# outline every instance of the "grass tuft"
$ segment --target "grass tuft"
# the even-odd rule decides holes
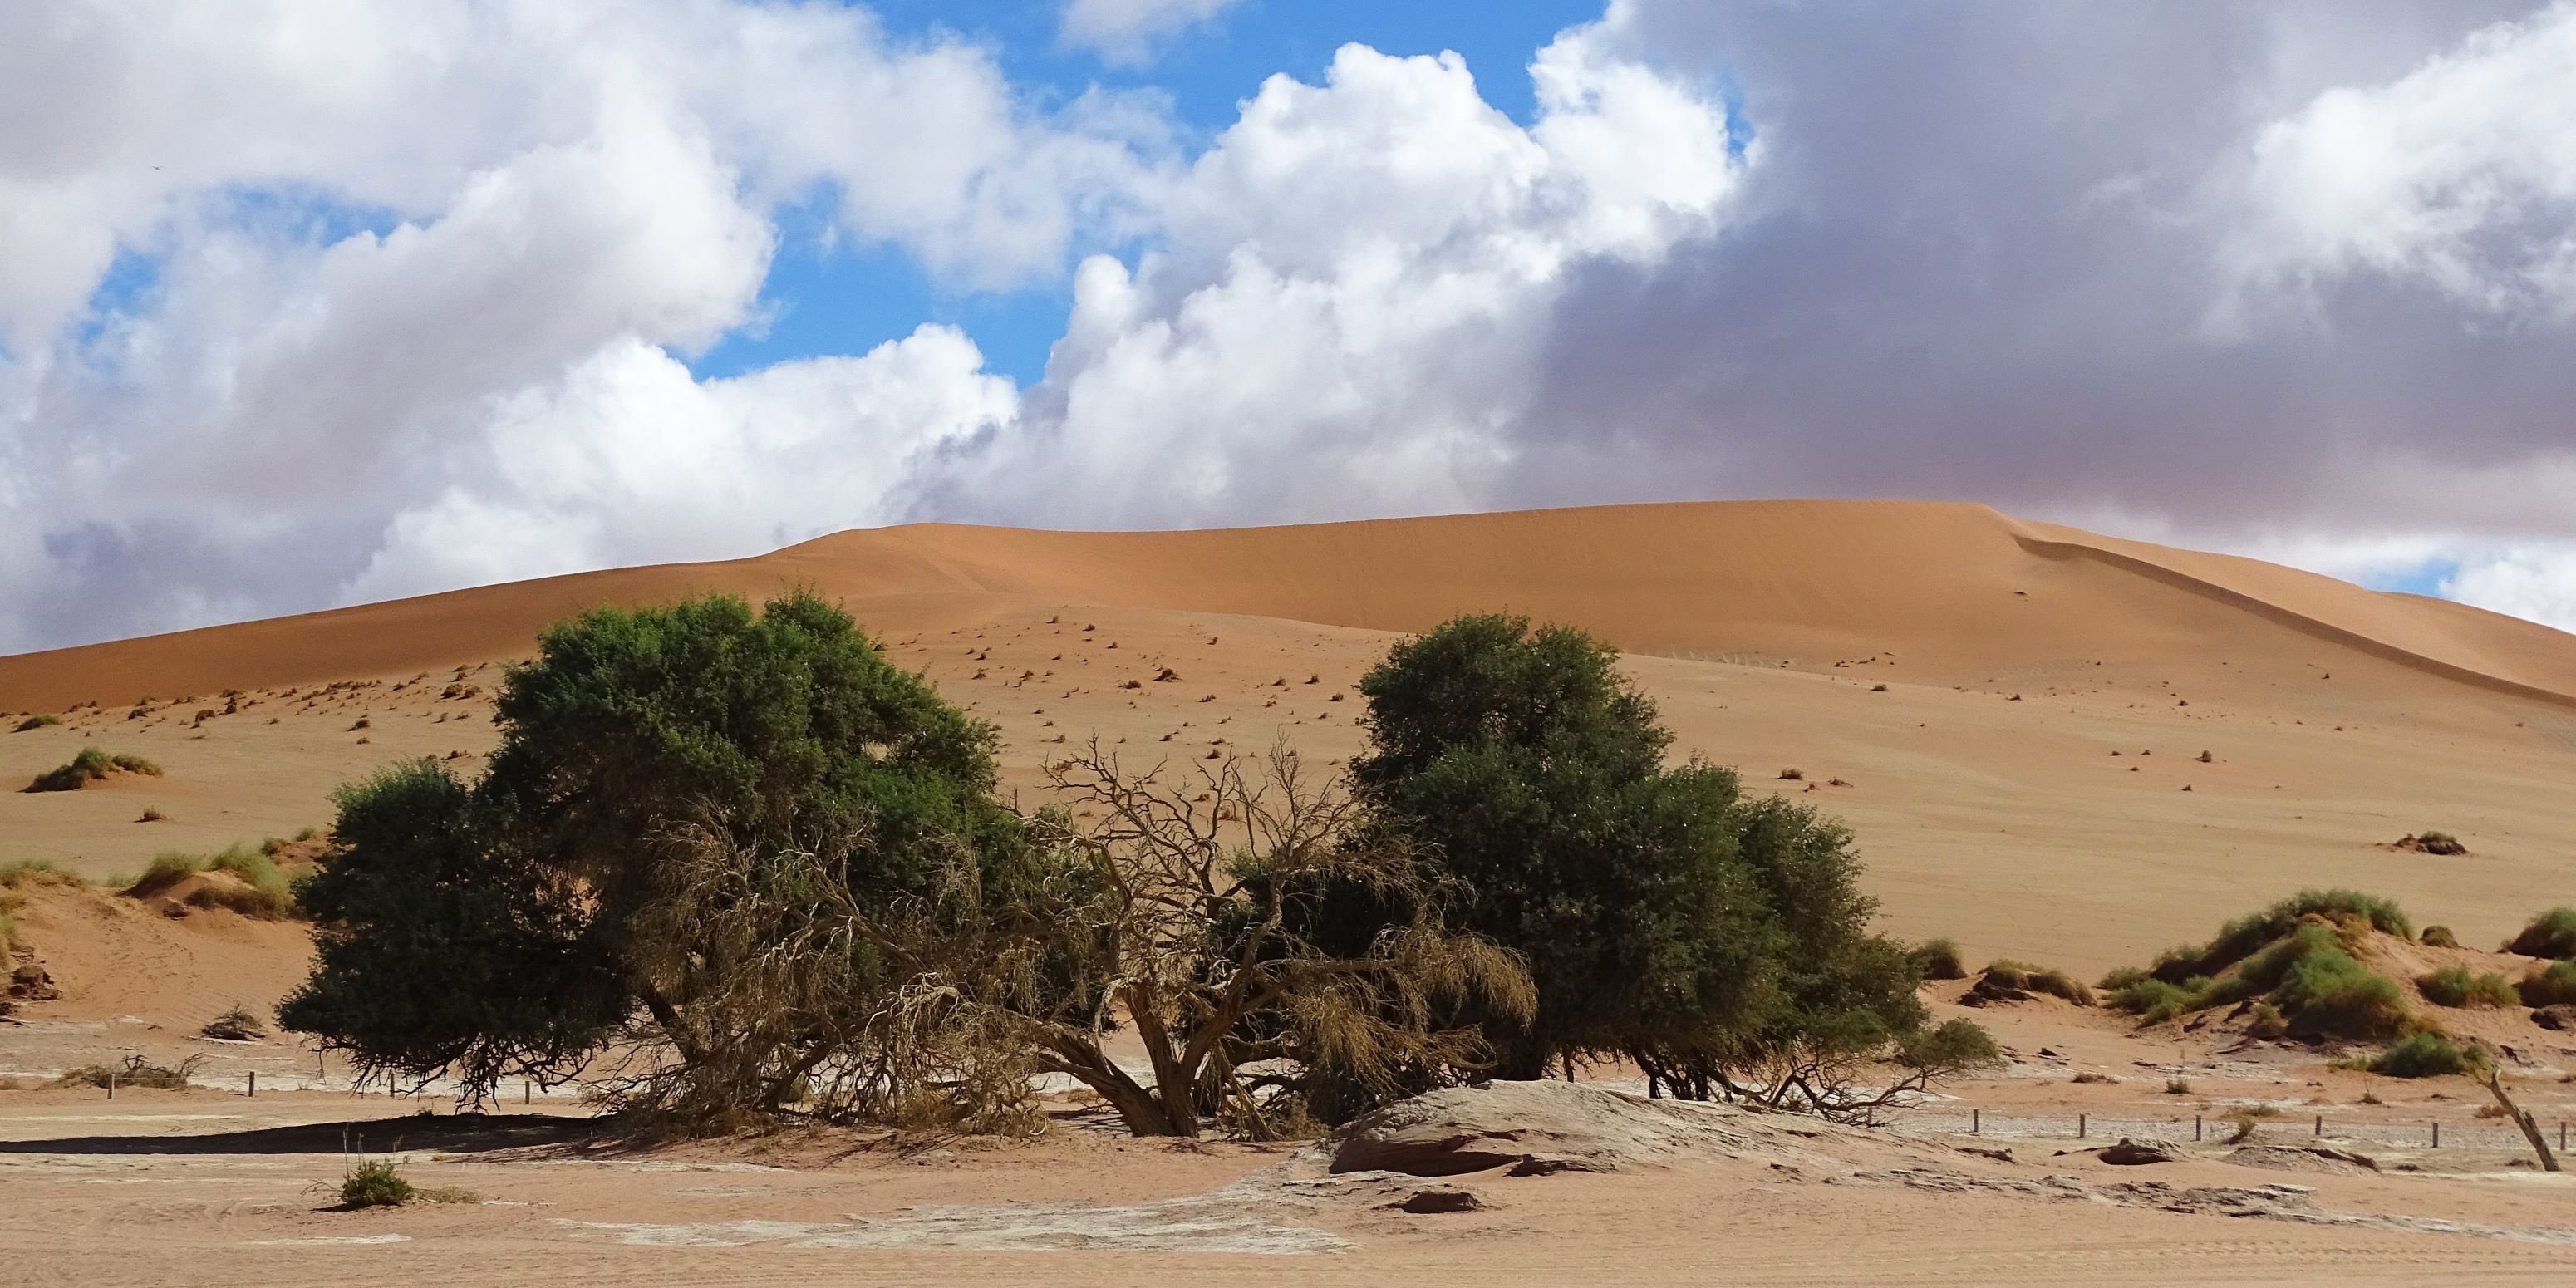
[[[2464,1008],[2510,1007],[2519,1004],[2515,986],[2501,973],[2474,974],[2464,966],[2451,965],[2417,977],[2416,986],[2428,1000],[2445,1007]]]
[[[2459,1045],[2437,1033],[2415,1033],[2390,1047],[2369,1063],[2369,1071],[2393,1077],[2414,1078],[2470,1073],[2486,1066],[2487,1058],[2480,1048]]]
[[[2556,907],[2538,915],[2504,947],[2504,951],[2528,956],[2565,959],[2576,958],[2576,908]]]
[[[60,717],[52,714],[30,714],[15,725],[13,732],[26,732],[45,727],[61,725]]]
[[[2424,928],[2420,937],[2420,942],[2427,947],[2456,949],[2460,946],[2456,936],[2449,927],[2441,925],[2432,925]]]
[[[68,763],[38,775],[23,791],[35,793],[79,790],[116,772],[123,772],[159,776],[162,772],[159,766],[143,758],[126,754],[111,754],[95,747],[85,748]]]
[[[1922,978],[1929,980],[1955,980],[1965,978],[1967,973],[1959,948],[1953,940],[1943,937],[1928,941],[1914,948],[1910,954]]]
[[[2056,996],[2080,1006],[2092,1006],[2097,1003],[2093,992],[2081,982],[2055,968],[2045,968],[2008,959],[1999,959],[1989,963],[1983,975],[1998,985]]]
[[[2522,1006],[2536,1007],[2576,1003],[2576,961],[2559,960],[2534,970],[2517,983],[2516,991]]]

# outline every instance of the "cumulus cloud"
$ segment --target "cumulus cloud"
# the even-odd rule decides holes
[[[1066,0],[1060,17],[1059,38],[1065,45],[1090,49],[1113,64],[1136,65],[1148,60],[1159,42],[1180,31],[1206,21],[1236,4],[1239,0]]]
[[[864,8],[681,0],[643,6],[576,0],[347,6],[274,1],[223,10],[102,3],[12,7],[0,15],[0,427],[0,599],[77,606],[48,614],[0,613],[0,649],[310,606],[336,596],[419,591],[490,573],[676,554],[748,553],[775,533],[867,523],[905,451],[1006,414],[970,343],[952,332],[691,391],[664,350],[695,351],[752,321],[787,203],[821,210],[849,241],[897,246],[961,289],[1053,279],[1071,247],[1123,237],[1158,166],[1169,126],[1139,105],[1093,95],[1058,109],[1034,109],[979,48],[890,38]],[[721,445],[761,446],[711,483],[777,520],[758,531],[700,523],[695,499],[653,486]],[[602,482],[535,486],[529,461],[615,461]],[[800,448],[743,422],[777,413]],[[604,418],[603,407],[658,408],[659,419]],[[816,478],[848,484],[829,505],[807,488]],[[816,458],[836,441],[852,464],[826,470]],[[574,516],[581,504],[636,512]]]
[[[2485,27],[2401,78],[2381,84],[2335,87],[2256,134],[2244,183],[2250,216],[2234,239],[2239,271],[2259,285],[2370,273],[2423,282],[2481,310],[2576,316],[2576,88],[2576,3],[2560,3],[2527,19]]]
[[[1715,101],[1608,51],[1614,32],[1596,25],[1568,32],[1536,55],[1537,120],[1525,129],[1485,102],[1458,56],[1395,58],[1356,44],[1339,50],[1320,86],[1273,76],[1225,133],[1162,193],[1159,246],[1133,268],[1103,255],[1081,265],[1071,321],[1018,433],[989,440],[925,481],[914,512],[1058,523],[1201,524],[1467,508],[1482,503],[1511,465],[1554,303],[1574,265],[1602,261],[1649,269],[1677,243],[1715,228],[1743,170]]]

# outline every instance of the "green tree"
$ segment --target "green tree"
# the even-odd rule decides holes
[[[1486,1025],[1505,1076],[1539,1077],[1556,1058],[1739,1038],[1774,989],[1777,928],[1738,853],[1730,818],[1738,787],[1732,772],[1696,762],[1671,770],[1661,764],[1671,736],[1656,724],[1654,704],[1621,678],[1611,648],[1570,627],[1531,628],[1525,617],[1469,616],[1397,645],[1362,681],[1372,748],[1352,766],[1358,790],[1389,827],[1428,849],[1464,892],[1454,897],[1449,921],[1523,955],[1537,990],[1536,1018],[1525,1025],[1497,1016]]]
[[[375,1064],[423,1075],[452,1066],[478,1091],[510,1069],[565,1077],[640,1010],[645,1038],[665,1043],[678,1059],[627,1085],[632,1100],[701,1115],[784,1103],[819,1064],[848,1049],[871,1011],[864,1001],[898,983],[879,945],[852,938],[829,894],[873,905],[950,899],[962,873],[974,902],[1005,898],[1030,857],[1018,816],[994,797],[993,735],[887,659],[837,607],[796,592],[754,614],[744,601],[722,595],[655,609],[595,609],[545,632],[536,662],[510,670],[496,702],[502,740],[482,781],[468,788],[422,766],[396,772],[343,796],[338,849],[314,883],[325,952],[287,1021]],[[423,996],[441,974],[502,989],[508,1012]]]

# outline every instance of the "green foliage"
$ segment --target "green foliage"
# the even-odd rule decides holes
[[[2411,1035],[2393,1045],[2369,1063],[2369,1071],[2393,1077],[2414,1078],[2472,1073],[2484,1068],[2488,1062],[2484,1051],[2476,1047],[2459,1045],[2436,1033],[2420,1032]]]
[[[1922,978],[1928,980],[1953,980],[1965,978],[1966,971],[1960,950],[1954,940],[1945,937],[1933,939],[1915,947],[1910,954]]]
[[[2521,1005],[2532,1007],[2576,1003],[2576,961],[2558,960],[2534,970],[2517,983],[2516,989]]]
[[[2576,958],[2576,908],[2558,907],[2539,914],[2504,947],[2504,951],[2528,956],[2563,959]]]
[[[1910,1068],[1962,1071],[1996,1067],[2006,1062],[2001,1050],[1985,1028],[1964,1019],[1952,1019],[1930,1029],[1908,1036],[1897,1045],[1897,1062]]]
[[[47,859],[29,858],[0,865],[0,888],[15,890],[37,883],[79,886],[90,884],[85,878]]]
[[[2517,1004],[2518,998],[2513,984],[2501,973],[2474,974],[2464,966],[2454,964],[2417,977],[2416,986],[2428,1000],[2445,1007],[2509,1007]]]
[[[317,1034],[368,1069],[395,1071],[422,1081],[454,1068],[468,1086],[488,1088],[511,1075],[550,1078],[580,1064],[625,1013],[626,995],[597,949],[583,938],[588,927],[578,889],[507,851],[491,811],[434,761],[395,765],[336,794],[338,849],[323,860],[299,893],[316,926],[317,967],[309,980],[279,1006],[279,1023],[289,1030]]]
[[[163,771],[155,764],[142,758],[126,754],[110,754],[94,746],[82,750],[70,762],[37,776],[23,791],[33,793],[81,790],[91,782],[103,780],[114,772],[128,772],[158,777]]]
[[[771,602],[757,618],[742,600],[722,595],[649,610],[596,609],[546,631],[536,662],[508,670],[495,705],[502,738],[481,781],[467,786],[427,763],[402,767],[342,795],[336,843],[305,891],[321,926],[317,974],[281,1011],[285,1024],[357,1053],[363,1062],[424,1077],[455,1068],[472,1096],[508,1075],[561,1076],[585,1061],[634,1010],[648,1014],[691,1069],[765,1070],[772,1103],[791,1084],[816,1023],[785,1011],[750,1017],[699,1004],[763,965],[762,946],[713,943],[712,918],[672,916],[677,894],[736,889],[786,911],[788,936],[825,884],[884,907],[952,896],[962,854],[973,899],[1003,905],[1033,881],[1020,818],[994,797],[993,731],[940,700],[924,681],[892,664],[836,607],[800,592]],[[856,942],[809,966],[851,989],[894,980],[872,945]],[[832,864],[830,883],[808,879],[815,863]]]
[[[2455,934],[2445,925],[2432,925],[2424,928],[2419,941],[2425,946],[2439,948],[2456,948],[2460,946]]]
[[[1580,631],[1499,616],[1470,616],[1398,644],[1361,681],[1371,746],[1352,766],[1356,789],[1390,829],[1430,851],[1457,887],[1447,921],[1523,954],[1538,991],[1538,1018],[1529,1025],[1500,1020],[1485,1026],[1506,1077],[1537,1077],[1558,1055],[1609,1052],[1645,1043],[1708,1054],[1713,1044],[1744,1036],[1776,998],[1778,956],[1786,930],[1769,917],[1741,847],[1737,779],[1732,772],[1695,763],[1669,771],[1661,763],[1671,736],[1655,723],[1655,706],[1617,673],[1615,651]],[[1774,812],[1758,818],[1782,876],[1813,875],[1820,845],[1828,867],[1837,836],[1801,832],[1801,817]]]
[[[415,1196],[414,1187],[401,1175],[392,1160],[370,1159],[354,1163],[347,1170],[339,1190],[342,1206],[354,1209],[378,1206],[395,1206],[411,1201]]]
[[[2288,1022],[2278,1007],[2269,1000],[2255,1003],[2249,1016],[2247,1030],[2249,1036],[2258,1039],[2275,1039],[2285,1036],[2288,1031]]]
[[[2404,1030],[2408,1019],[2397,983],[2372,971],[2340,948],[2323,948],[2303,955],[2288,971],[2272,997],[2299,1031],[2357,1038],[2386,1038]]]
[[[1998,959],[1987,966],[1985,976],[2004,986],[2053,995],[2081,1006],[2094,1006],[2096,1002],[2093,992],[2079,981],[2055,968],[2044,968],[2008,959]]]
[[[12,731],[22,733],[45,727],[58,725],[62,722],[56,714],[29,714],[17,723]]]
[[[2193,975],[2216,975],[2291,932],[2305,918],[2319,918],[2332,922],[2360,921],[2381,932],[2409,939],[2414,934],[2408,918],[2392,901],[2348,890],[2305,890],[2279,901],[2264,910],[2227,922],[2207,946],[2172,949],[2158,959],[2151,973],[2175,984]]]
[[[211,871],[225,872],[239,879],[247,889],[211,886],[191,896],[192,902],[229,909],[254,918],[277,920],[295,917],[299,910],[289,881],[266,854],[241,843],[209,856],[168,850],[155,856],[129,891],[139,897],[156,894],[195,874]]]

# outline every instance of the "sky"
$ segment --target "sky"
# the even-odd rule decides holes
[[[0,7],[0,653],[584,569],[746,555],[843,528],[933,519],[1077,528],[1214,526],[1611,502],[1810,496],[1958,499],[2126,536],[2239,552],[2576,629],[2576,2],[1791,0],[1363,4],[1288,0],[243,0],[218,6],[66,0]]]

